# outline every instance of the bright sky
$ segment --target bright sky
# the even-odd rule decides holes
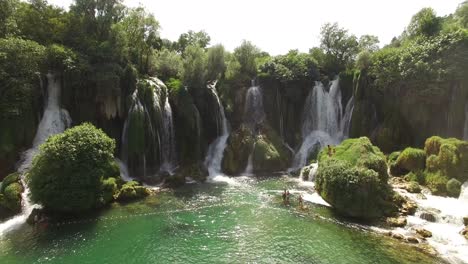
[[[327,22],[338,22],[340,26],[348,29],[352,33],[358,36],[365,34],[370,34],[378,36],[381,44],[387,44],[394,36],[398,36],[408,24],[412,16],[423,7],[432,7],[440,17],[454,12],[456,8],[463,0],[342,0],[271,0],[267,1],[251,0],[231,0],[227,1],[211,0],[123,0],[127,6],[135,7],[141,4],[156,17],[162,27],[161,36],[173,40],[177,40],[180,34],[192,30],[196,31],[204,30],[211,36],[211,44],[222,43],[229,51],[240,45],[243,39],[249,40],[262,49],[273,55],[283,54],[292,49],[298,49],[306,53],[312,47],[319,45],[320,26]],[[49,0],[49,2],[67,8],[73,0]]]

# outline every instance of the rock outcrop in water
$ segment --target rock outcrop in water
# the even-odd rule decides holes
[[[21,204],[22,200],[21,193],[23,192],[24,188],[21,182],[20,173],[13,173],[4,178],[0,185],[0,219],[8,218],[8,217],[12,216],[21,212]]]
[[[398,210],[398,205],[393,199],[394,194],[388,182],[387,166],[384,154],[380,151],[378,147],[372,145],[368,138],[363,137],[356,139],[347,139],[330,151],[326,147],[321,151],[319,157],[319,168],[315,179],[316,189],[323,199],[333,206],[337,212],[348,216],[367,219],[379,217],[384,215],[389,216],[395,214]]]

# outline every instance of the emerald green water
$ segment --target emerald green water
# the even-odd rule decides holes
[[[243,179],[237,184],[213,183],[189,185],[171,192],[162,192],[143,201],[122,205],[116,204],[102,212],[97,216],[80,219],[75,223],[66,223],[62,225],[52,225],[44,229],[25,226],[0,238],[0,263],[189,263],[389,263],[435,263],[439,261],[422,253],[415,247],[339,222],[326,207],[306,203],[308,209],[300,210],[296,207],[294,195],[292,207],[282,206],[280,196],[282,187],[307,190],[307,187],[299,187],[298,183],[288,178],[259,180]]]

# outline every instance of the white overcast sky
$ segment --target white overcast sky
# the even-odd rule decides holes
[[[348,29],[352,33],[358,36],[365,34],[378,35],[381,45],[389,43],[392,38],[399,35],[407,25],[414,14],[424,7],[433,7],[440,17],[454,12],[456,8],[463,0],[388,0],[384,1],[376,0],[275,0],[263,1],[255,0],[125,0],[125,5],[133,7],[143,5],[150,12],[154,14],[161,26],[161,37],[176,41],[179,35],[190,30],[204,30],[211,36],[211,44],[222,43],[229,51],[240,45],[243,39],[249,40],[262,49],[273,55],[283,54],[292,48],[307,52],[311,47],[318,46],[320,29],[321,25],[327,22],[338,22],[340,26]],[[66,8],[71,4],[72,0],[49,0],[49,2]]]

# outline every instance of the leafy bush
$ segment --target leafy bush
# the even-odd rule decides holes
[[[460,194],[461,190],[461,186],[462,184],[456,179],[452,178],[447,182],[446,187],[448,195],[457,198]]]
[[[33,201],[40,203],[46,208],[56,211],[69,211],[74,212],[88,210],[99,206],[104,202],[102,197],[103,181],[109,177],[119,177],[113,168],[115,143],[113,139],[109,138],[102,130],[96,128],[90,124],[86,123],[67,130],[63,133],[50,137],[40,148],[40,152],[35,158],[29,173],[29,184],[31,191],[31,197]],[[110,182],[106,182],[107,187]]]

